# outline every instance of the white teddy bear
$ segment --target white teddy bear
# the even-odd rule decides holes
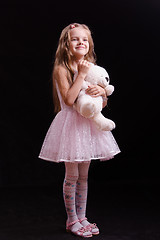
[[[107,118],[104,117],[101,112],[103,107],[103,100],[102,96],[97,97],[93,97],[85,93],[85,90],[91,85],[98,85],[102,87],[106,90],[107,96],[111,95],[112,94],[114,90],[114,86],[110,85],[109,84],[109,76],[106,70],[103,68],[99,66],[92,64],[91,65],[91,66],[84,81],[82,85],[81,90],[75,103],[74,102],[74,107],[80,114],[86,118],[92,119],[92,120],[96,125],[96,126],[99,130],[108,131],[109,131],[115,128],[115,123],[111,120]],[[74,76],[74,80],[75,79],[78,73],[77,72]]]

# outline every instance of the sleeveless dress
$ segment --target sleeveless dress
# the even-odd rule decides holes
[[[39,158],[50,161],[59,163],[60,162],[87,162],[93,159],[108,160],[114,157],[114,155],[119,154],[120,150],[111,132],[109,131],[101,131],[97,129],[92,120],[85,118],[78,113],[74,108],[65,104],[60,94],[58,87],[57,86],[57,91],[60,102],[61,107],[61,111],[57,114],[52,123],[47,133],[42,146],[40,153]]]

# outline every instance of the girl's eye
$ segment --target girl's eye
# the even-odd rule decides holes
[[[76,41],[78,39],[74,38],[70,41]]]
[[[84,41],[88,41],[88,39],[84,39]]]

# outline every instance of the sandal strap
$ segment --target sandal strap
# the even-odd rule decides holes
[[[87,220],[87,218],[85,216],[84,218],[80,219],[79,220],[80,223],[85,220]]]
[[[97,227],[96,223],[92,223],[86,226],[87,229],[93,228],[92,229],[98,228]]]
[[[81,228],[76,231],[79,232],[83,232],[81,233],[88,232],[88,231],[85,227],[81,227]]]
[[[68,228],[75,224],[75,223],[79,222],[79,219],[76,220],[70,223],[66,223],[66,227]]]
[[[84,233],[89,231],[87,228],[83,227],[82,227],[75,232],[73,233],[80,236],[82,236],[84,237]],[[92,236],[91,232],[88,236],[85,237],[91,237]]]

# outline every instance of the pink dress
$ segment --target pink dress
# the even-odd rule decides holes
[[[52,123],[47,133],[42,146],[39,158],[50,161],[57,162],[87,162],[93,159],[108,160],[114,157],[114,155],[119,154],[120,150],[111,132],[109,131],[101,131],[96,128],[91,119],[87,119],[82,116],[72,107],[66,105],[63,100],[58,89],[57,90],[61,106],[61,111],[57,114]]]

